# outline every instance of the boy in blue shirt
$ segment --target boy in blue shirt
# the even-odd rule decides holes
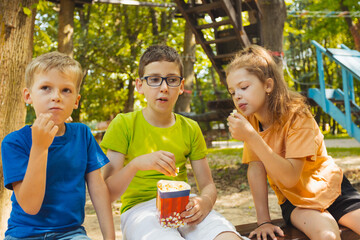
[[[6,136],[2,142],[1,149],[5,187],[13,191],[12,198],[12,209],[5,235],[5,240],[20,239],[89,239],[82,225],[84,218],[84,211],[86,196],[86,183],[97,214],[104,239],[115,239],[115,234],[109,193],[101,174],[100,168],[109,161],[98,145],[87,126],[80,123],[64,123],[78,106],[80,98],[79,92],[83,74],[80,64],[66,55],[56,52],[51,52],[40,56],[33,60],[27,67],[25,76],[26,84],[23,94],[25,102],[33,105],[36,115],[36,119],[32,126],[26,126]]]
[[[121,227],[124,239],[131,240],[150,239],[164,240],[187,239],[201,240],[224,239],[241,239],[232,224],[212,209],[217,197],[217,193],[206,158],[206,145],[198,124],[192,120],[172,112],[178,96],[184,92],[183,68],[180,57],[175,50],[167,46],[154,45],[148,48],[142,56],[139,65],[139,77],[136,81],[136,87],[139,93],[144,95],[147,101],[147,107],[141,110],[125,114],[120,114],[111,122],[100,145],[107,150],[107,155],[110,160],[109,166],[105,167],[104,176],[109,189],[112,202],[121,196],[122,205],[121,210]],[[168,180],[187,181],[186,163],[189,158],[200,192],[199,196],[190,196],[189,202],[181,216],[185,219],[186,225],[177,229],[164,228],[160,225],[156,212],[156,206],[157,180]]]

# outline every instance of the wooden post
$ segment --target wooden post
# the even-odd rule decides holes
[[[24,76],[27,64],[31,61],[33,45],[33,34],[35,15],[35,10],[32,10],[31,15],[26,15],[23,11],[31,9],[32,5],[38,2],[37,0],[0,0],[0,143],[7,134],[24,126],[26,113],[25,105],[22,96],[22,90],[25,86]],[[0,156],[0,238],[4,239],[4,234],[7,228],[7,222],[11,209],[11,203],[10,199],[11,191],[4,189],[4,181],[2,167],[1,154]]]

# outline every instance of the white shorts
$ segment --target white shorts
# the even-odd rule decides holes
[[[208,215],[202,222],[194,226],[186,226],[175,229],[162,227],[159,223],[156,208],[156,199],[154,199],[141,203],[131,208],[121,215],[121,228],[124,240],[176,240],[180,239],[195,240],[213,240],[218,235],[223,232],[233,232],[239,236],[241,235],[236,231],[234,226],[220,214],[213,210]],[[244,240],[249,238],[241,236]]]

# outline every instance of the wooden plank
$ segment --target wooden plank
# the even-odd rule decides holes
[[[184,8],[184,10],[186,14],[197,13],[203,13],[213,9],[221,7],[221,2],[217,1],[216,2],[208,3],[210,4],[205,4],[193,7],[188,8]]]
[[[217,22],[213,22],[213,23],[206,24],[195,26],[196,29],[202,29],[215,28],[220,26],[225,25],[231,24],[231,21],[228,19],[225,20]]]
[[[284,237],[277,236],[277,240],[310,240],[304,233],[300,231],[296,228],[292,226],[288,225],[284,223],[283,219],[277,219],[272,221],[274,225],[281,227],[284,232]],[[342,240],[358,240],[360,239],[360,235],[357,234],[351,230],[343,226],[339,225]],[[248,237],[251,231],[252,231],[257,227],[257,223],[249,223],[251,224],[247,224],[235,226],[236,230],[242,235]],[[256,240],[256,237],[251,238]]]
[[[214,59],[229,59],[233,58],[236,54],[236,52],[232,53],[224,54],[222,54],[214,56]]]
[[[233,40],[237,40],[238,38],[235,36],[226,36],[228,37],[218,38],[213,40],[207,41],[204,43],[208,45],[216,43],[223,43],[228,42]]]

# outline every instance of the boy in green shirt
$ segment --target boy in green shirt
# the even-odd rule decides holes
[[[139,68],[139,77],[136,81],[136,87],[139,93],[144,95],[147,101],[147,107],[141,110],[125,114],[120,114],[111,122],[100,146],[106,149],[110,163],[105,169],[104,176],[109,189],[112,201],[121,196],[122,205],[121,210],[121,228],[125,239],[203,239],[242,239],[235,230],[234,226],[221,215],[212,210],[216,200],[217,193],[206,158],[206,145],[198,124],[192,120],[172,112],[179,95],[184,92],[183,69],[180,57],[172,47],[156,45],[148,48],[140,59]],[[200,192],[199,196],[191,196],[185,210],[181,215],[187,224],[183,227],[176,229],[163,228],[158,221],[156,214],[157,180],[168,180],[187,181],[187,176],[185,164],[189,157]]]

